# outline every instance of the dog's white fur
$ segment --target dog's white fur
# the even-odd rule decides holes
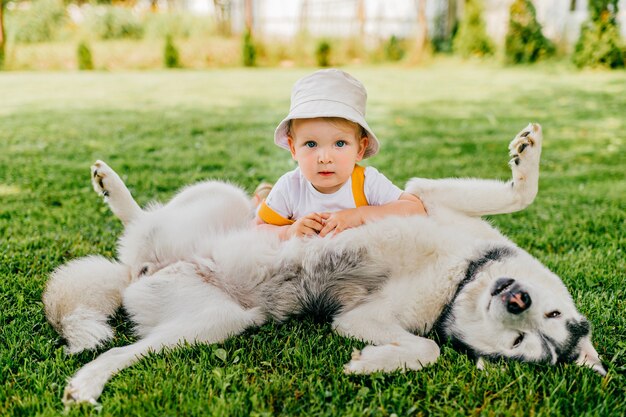
[[[355,352],[344,370],[350,373],[418,369],[436,361],[440,347],[425,336],[448,307],[447,334],[465,343],[481,355],[556,363],[561,349],[572,348],[578,363],[605,372],[586,332],[572,337],[570,325],[583,322],[561,280],[478,216],[518,211],[531,203],[537,193],[542,134],[539,124],[531,124],[510,143],[513,180],[508,182],[452,179],[438,180],[412,179],[406,190],[420,197],[427,209],[428,217],[389,218],[341,233],[335,237],[279,241],[274,234],[249,229],[251,207],[247,196],[239,188],[219,182],[206,182],[187,187],[165,205],[141,211],[118,175],[100,160],[93,168],[94,189],[105,196],[112,210],[127,225],[119,244],[119,263],[95,256],[73,261],[53,272],[43,298],[48,319],[67,341],[69,353],[96,348],[113,335],[106,321],[120,305],[120,299],[136,326],[139,340],[128,346],[111,349],[80,369],[67,385],[64,402],[95,402],[109,377],[149,352],[175,346],[182,341],[216,343],[280,315],[258,300],[258,291],[286,264],[312,269],[325,254],[341,254],[360,249],[367,253],[367,266],[386,273],[378,288],[352,302],[350,294],[342,299],[344,307],[334,318],[333,327],[339,334],[371,343],[359,352]],[[493,289],[498,277],[515,277],[532,301],[521,314],[510,314],[504,296]],[[484,258],[486,249],[503,247],[504,257]],[[470,270],[476,276],[461,285]]]

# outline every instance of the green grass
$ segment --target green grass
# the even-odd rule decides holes
[[[532,120],[543,124],[545,137],[540,192],[534,204],[521,213],[494,217],[492,222],[563,278],[578,306],[594,325],[594,341],[610,372],[605,379],[572,364],[554,367],[513,363],[495,364],[482,373],[464,356],[445,346],[438,363],[419,372],[347,376],[340,371],[360,342],[334,336],[329,325],[294,320],[282,325],[269,324],[216,346],[186,346],[147,358],[113,378],[102,393],[100,410],[85,405],[68,410],[67,415],[356,415],[505,415],[620,416],[626,414],[626,293],[625,286],[626,130],[626,72],[573,73],[548,67],[513,69],[436,62],[431,68],[349,68],[369,89],[368,121],[382,142],[382,152],[369,161],[399,185],[412,176],[443,177],[456,175],[508,179],[506,147],[512,136]],[[114,256],[116,238],[123,228],[91,189],[88,168],[95,159],[103,159],[121,174],[140,203],[169,198],[182,185],[205,178],[220,178],[236,182],[250,191],[262,180],[274,180],[293,165],[287,152],[273,145],[272,130],[288,110],[291,84],[310,70],[238,70],[107,73],[0,73],[0,415],[58,415],[64,412],[60,399],[66,379],[98,354],[94,351],[67,358],[62,351],[62,341],[45,320],[41,296],[49,272],[72,258],[94,253]],[[113,320],[119,334],[107,347],[123,345],[133,340],[130,325],[121,314]]]

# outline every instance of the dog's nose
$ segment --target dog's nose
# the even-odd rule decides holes
[[[519,314],[526,310],[531,306],[532,302],[530,295],[526,292],[516,287],[512,288],[503,295],[503,298],[506,303],[507,311],[513,314]]]

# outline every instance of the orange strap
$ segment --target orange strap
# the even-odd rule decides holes
[[[355,204],[356,207],[366,206],[369,205],[364,192],[365,168],[356,164],[351,177],[352,181],[352,191]],[[279,226],[292,225],[295,221],[291,219],[288,219],[282,216],[267,205],[265,199],[261,203],[258,213],[259,216],[265,223]]]
[[[279,226],[291,225],[296,221],[289,219],[282,216],[276,212],[267,205],[265,200],[263,200],[260,206],[258,213],[259,216],[265,223],[274,225]]]
[[[356,207],[366,206],[369,205],[365,195],[364,189],[365,175],[365,168],[356,164],[352,174],[352,191],[354,200]]]

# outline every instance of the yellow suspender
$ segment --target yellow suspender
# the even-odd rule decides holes
[[[272,209],[267,205],[265,200],[263,200],[259,209],[258,214],[261,219],[266,223],[278,226],[283,226],[292,224],[296,221],[283,217]]]
[[[356,164],[352,174],[352,192],[356,207],[367,206],[368,202],[366,198],[364,190],[365,172],[365,168]]]
[[[365,168],[356,164],[351,177],[352,183],[352,191],[354,200],[356,207],[367,206],[368,202],[366,198],[364,190],[365,172]],[[259,217],[266,223],[279,226],[290,225],[296,221],[289,219],[282,216],[269,207],[263,199],[258,212]]]

